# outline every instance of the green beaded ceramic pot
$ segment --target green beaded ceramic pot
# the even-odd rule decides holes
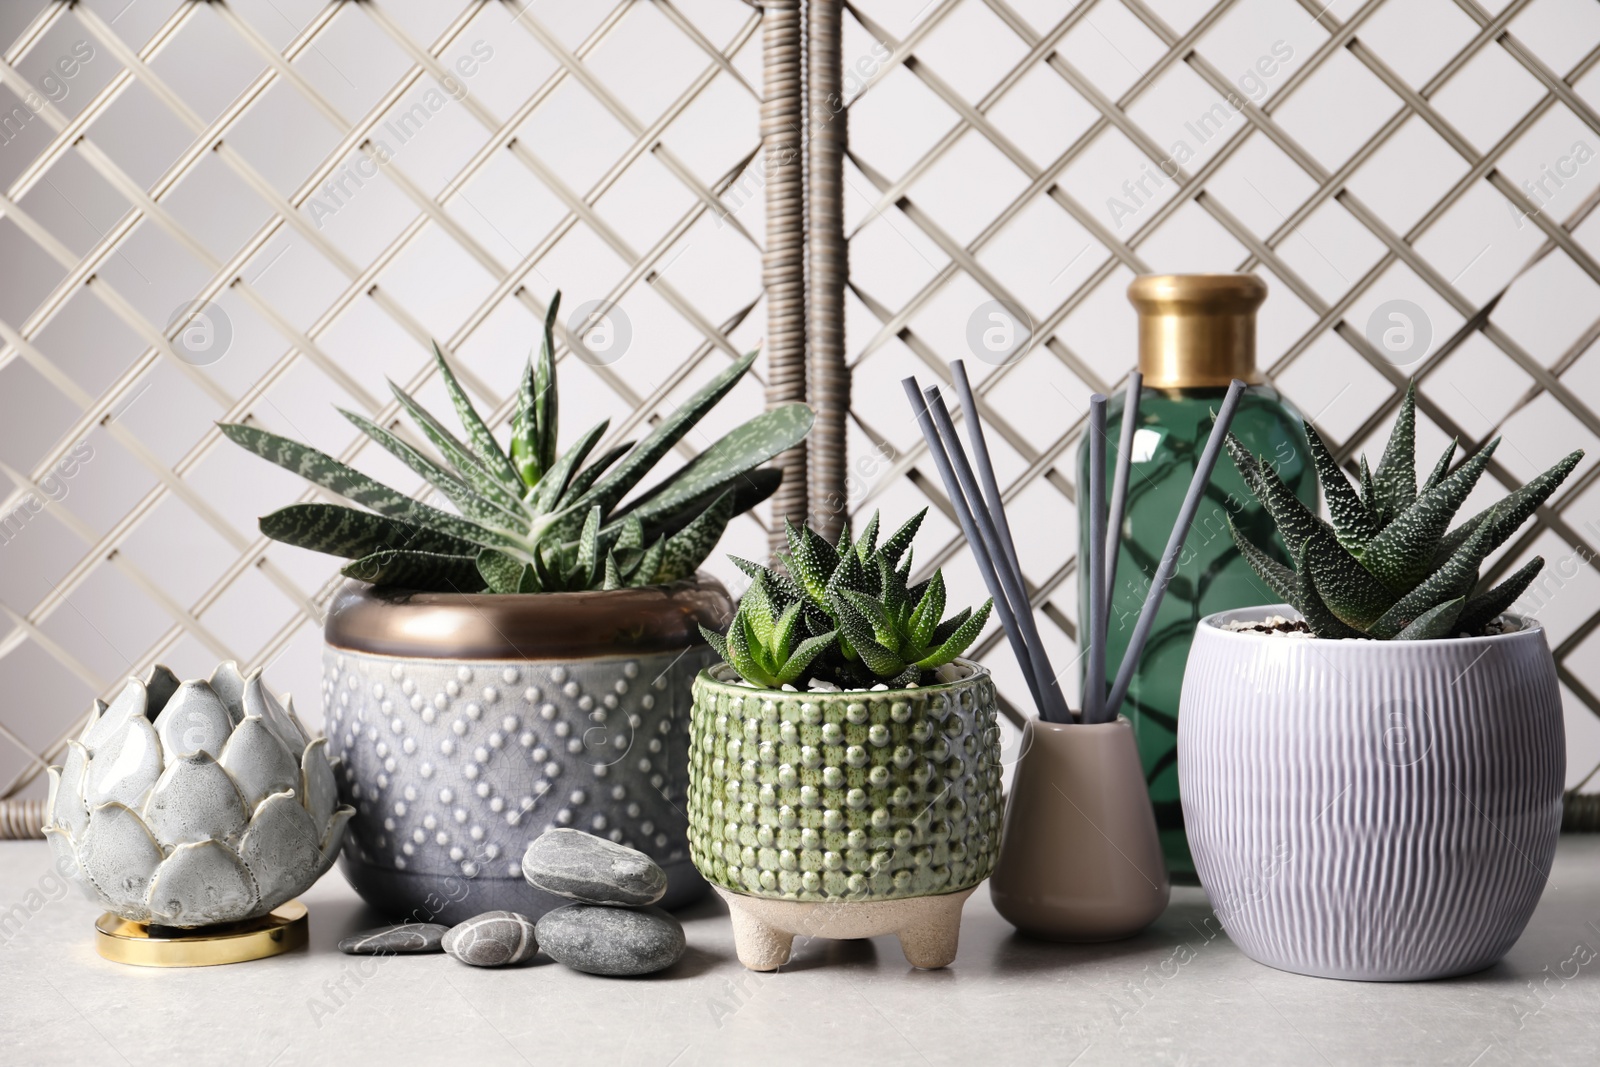
[[[960,659],[945,670],[954,680],[911,689],[833,692],[764,690],[743,685],[727,664],[701,671],[695,680],[689,758],[689,840],[692,863],[714,886],[745,896],[806,903],[892,901],[969,891],[991,873],[998,853],[1002,812],[1000,746],[995,688],[986,668]]]

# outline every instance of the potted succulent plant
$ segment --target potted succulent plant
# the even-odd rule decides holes
[[[993,867],[999,843],[1001,808],[996,692],[987,669],[959,657],[981,632],[991,605],[945,617],[946,590],[941,572],[912,585],[910,543],[922,518],[920,513],[880,544],[876,514],[853,543],[848,530],[834,546],[812,530],[787,525],[786,575],[735,559],[753,580],[725,634],[705,633],[724,661],[695,678],[690,750],[689,845],[693,861],[731,908],[739,960],[753,970],[772,970],[787,961],[794,935],[853,938],[896,932],[910,964],[926,968],[944,967],[955,957],[962,904]]]
[[[1554,664],[1537,620],[1504,614],[1544,563],[1536,557],[1497,587],[1476,593],[1481,565],[1567,477],[1583,454],[1579,451],[1453,530],[1449,524],[1483,473],[1497,440],[1452,469],[1453,443],[1419,487],[1414,464],[1414,397],[1409,389],[1377,469],[1360,460],[1358,487],[1351,484],[1313,428],[1306,429],[1332,522],[1326,522],[1299,503],[1268,466],[1231,441],[1234,462],[1292,550],[1294,569],[1278,564],[1235,530],[1238,548],[1284,605],[1222,613],[1201,620],[1185,674],[1178,750],[1183,805],[1200,877],[1229,936],[1251,957],[1275,967],[1320,976],[1376,980],[1424,979],[1471,972],[1496,962],[1519,937],[1543,890],[1559,831],[1565,755],[1562,711]]]
[[[377,482],[323,453],[249,425],[223,425],[230,440],[369,510],[319,502],[293,505],[261,518],[261,532],[276,540],[350,559],[326,620],[324,693],[330,751],[342,757],[341,796],[356,808],[343,856],[345,873],[364,898],[384,912],[455,922],[489,910],[510,909],[535,918],[561,901],[528,886],[519,865],[526,844],[548,827],[573,826],[643,850],[670,875],[664,906],[675,907],[705,892],[687,859],[684,815],[689,679],[712,658],[697,626],[724,624],[733,607],[720,583],[696,572],[732,518],[770,496],[782,475],[760,465],[804,438],[813,417],[803,403],[776,407],[738,426],[649,490],[633,493],[645,477],[746,373],[755,356],[738,359],[639,440],[599,449],[609,424],[603,421],[559,451],[553,324],[560,296],[551,302],[542,347],[524,373],[511,421],[509,447],[502,447],[435,346],[438,369],[466,434],[461,440],[396,386],[394,395],[441,459],[358,414],[343,414],[455,506],[449,513]]]

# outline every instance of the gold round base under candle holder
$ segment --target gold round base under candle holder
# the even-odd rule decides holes
[[[306,906],[295,899],[256,919],[182,931],[129,921],[108,911],[96,920],[96,948],[101,957],[123,964],[152,967],[190,967],[219,965],[268,958],[307,944],[309,927]]]

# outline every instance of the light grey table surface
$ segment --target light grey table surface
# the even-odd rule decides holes
[[[1474,976],[1444,982],[1384,985],[1320,980],[1272,970],[1246,959],[1216,928],[1202,890],[1177,888],[1164,918],[1135,940],[1096,947],[1052,945],[1022,939],[995,913],[982,887],[967,904],[958,961],[944,972],[911,971],[892,937],[856,942],[798,941],[794,961],[775,975],[746,972],[734,958],[731,931],[720,903],[706,901],[683,914],[690,948],[679,965],[653,978],[622,980],[583,975],[546,961],[505,971],[468,968],[444,956],[357,958],[336,952],[338,938],[375,922],[335,869],[305,896],[312,922],[310,947],[263,962],[183,970],[141,969],[103,961],[93,950],[94,905],[57,889],[44,843],[0,843],[0,1065],[225,1063],[239,1067],[310,1064],[629,1065],[848,1063],[1205,1064],[1594,1064],[1600,1061],[1600,837],[1564,837],[1542,903],[1520,942],[1503,962]]]

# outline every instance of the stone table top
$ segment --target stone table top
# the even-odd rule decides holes
[[[996,914],[982,888],[967,903],[958,961],[944,972],[911,971],[892,937],[853,942],[797,941],[793,962],[774,975],[747,972],[735,960],[730,926],[720,903],[710,899],[683,912],[689,950],[677,966],[649,979],[610,979],[584,975],[545,960],[502,972],[467,967],[445,956],[350,957],[335,950],[340,937],[377,923],[335,869],[302,898],[312,914],[310,946],[270,960],[212,968],[157,970],[116,965],[95,955],[92,925],[98,909],[55,881],[44,842],[0,842],[0,1065],[53,1064],[405,1065],[426,1063],[544,1067],[566,1064],[642,1065],[871,1063],[876,1066],[938,1064],[1389,1064],[1589,1064],[1600,1060],[1600,839],[1563,837],[1547,891],[1526,933],[1503,962],[1473,976],[1434,983],[1372,984],[1315,979],[1272,970],[1245,958],[1218,929],[1201,889],[1178,888],[1164,917],[1137,939],[1098,946],[1053,945],[1022,939]]]

